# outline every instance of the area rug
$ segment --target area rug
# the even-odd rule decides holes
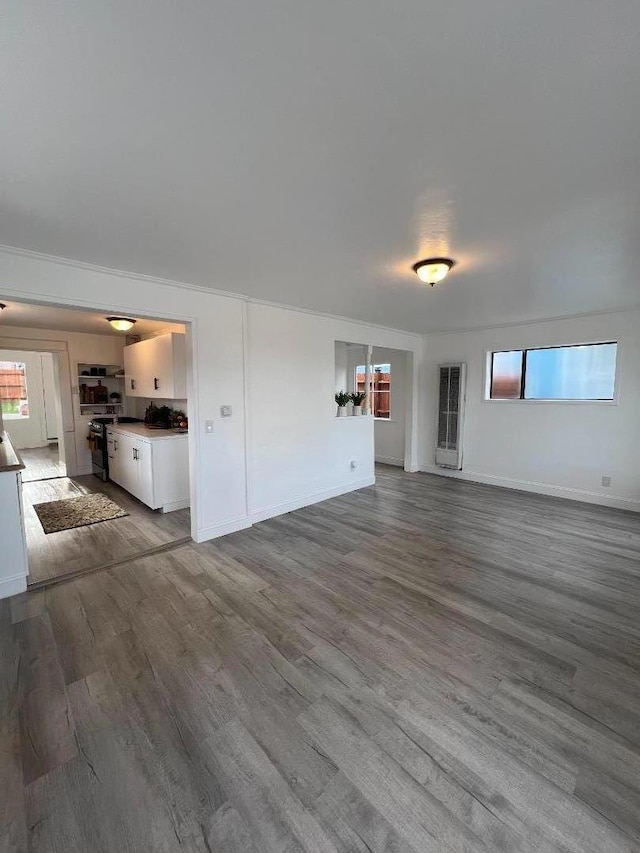
[[[36,504],[32,505],[41,522],[44,532],[48,534],[94,524],[126,516],[127,512],[103,494],[96,493],[77,497]]]

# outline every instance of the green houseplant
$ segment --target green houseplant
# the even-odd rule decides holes
[[[357,391],[349,395],[354,407],[352,411],[353,415],[362,415],[362,404],[366,398],[366,392],[362,391]]]
[[[347,415],[347,406],[351,399],[351,397],[348,393],[344,392],[337,392],[335,395],[335,401],[338,407],[337,414],[338,417],[343,417]]]

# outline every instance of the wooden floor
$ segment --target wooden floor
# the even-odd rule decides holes
[[[30,482],[38,480],[66,476],[66,465],[60,462],[58,444],[53,444],[43,448],[20,449],[19,452],[21,458],[26,467],[22,472],[22,478],[23,482]]]
[[[77,572],[94,569],[107,563],[117,563],[155,548],[190,536],[190,515],[188,509],[163,514],[150,509],[114,483],[102,481],[95,476],[87,476],[45,480],[23,483],[23,497],[29,564],[29,584],[31,585]],[[128,512],[128,516],[83,527],[45,535],[40,521],[33,507],[36,503],[52,501],[97,492],[105,494]]]
[[[267,522],[205,545],[192,545],[1,603],[0,631],[4,750],[1,773],[0,849],[15,851],[178,851],[258,853],[353,851],[372,853],[546,853],[616,853],[640,850],[640,518],[634,514],[385,468],[375,486]]]

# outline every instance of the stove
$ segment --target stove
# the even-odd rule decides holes
[[[108,480],[108,460],[106,431],[108,426],[114,423],[114,416],[96,416],[90,422],[88,426],[89,433],[88,438],[92,459],[92,466],[93,474],[104,481]],[[141,419],[130,417],[119,417],[118,422],[123,424],[130,423],[142,423]]]

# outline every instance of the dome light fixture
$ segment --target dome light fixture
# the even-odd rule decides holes
[[[455,261],[449,258],[444,258],[439,257],[418,261],[411,267],[421,280],[433,287],[438,282],[445,278],[451,268],[455,265]]]
[[[137,321],[129,318],[112,316],[113,317],[107,317],[106,319],[115,330],[122,332],[126,332],[130,330]]]

